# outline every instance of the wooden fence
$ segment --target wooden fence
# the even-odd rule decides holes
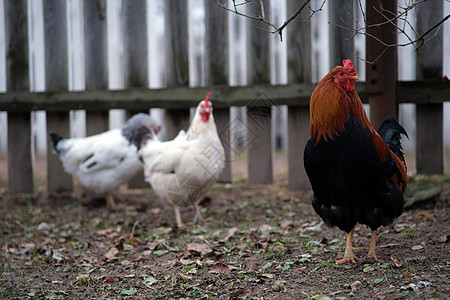
[[[303,148],[309,136],[309,98],[313,89],[311,63],[311,22],[291,22],[285,35],[288,51],[288,85],[270,85],[269,33],[260,29],[260,25],[252,21],[248,28],[248,62],[247,86],[233,87],[229,86],[228,57],[228,13],[211,0],[205,0],[206,87],[189,88],[187,1],[165,0],[165,77],[166,89],[148,89],[148,74],[147,55],[146,0],[123,1],[125,56],[125,90],[108,91],[105,0],[84,0],[86,91],[68,92],[68,75],[66,1],[44,0],[46,92],[29,92],[27,0],[5,0],[5,19],[7,54],[7,92],[0,95],[0,111],[8,112],[8,169],[9,193],[33,193],[33,183],[30,112],[34,110],[46,110],[47,130],[55,130],[63,136],[70,136],[69,110],[85,108],[87,135],[94,134],[108,129],[108,110],[114,108],[126,109],[129,114],[158,107],[165,109],[166,127],[168,138],[174,137],[178,130],[189,126],[189,108],[196,105],[211,90],[215,117],[229,163],[221,176],[221,181],[230,182],[232,178],[230,159],[232,150],[231,131],[241,129],[242,123],[230,119],[230,106],[247,106],[247,132],[253,137],[248,144],[248,182],[252,184],[267,184],[273,182],[271,134],[271,106],[288,105],[288,143],[289,189],[309,188],[309,183],[303,168]],[[390,49],[376,64],[367,65],[367,83],[358,82],[356,88],[363,100],[371,103],[371,118],[375,126],[385,114],[396,114],[397,103],[415,103],[417,107],[417,173],[443,173],[443,101],[450,101],[450,82],[441,79],[443,55],[443,35],[441,30],[420,50],[417,61],[417,78],[421,81],[407,82],[396,82],[395,48]],[[48,191],[65,191],[73,189],[72,178],[64,172],[61,164],[48,145]],[[355,58],[350,42],[344,43],[347,33],[337,27],[331,27],[330,38],[334,43],[330,54],[332,65],[340,64],[343,58]],[[418,13],[420,31],[431,25],[425,21],[443,18],[442,0],[431,0]],[[349,13],[334,1],[330,1],[331,14],[336,20],[349,19]],[[372,59],[382,51],[373,39],[367,38],[367,59]],[[392,38],[392,28],[387,27],[375,28],[372,34],[384,39]],[[295,11],[303,1],[288,1],[287,11]],[[367,21],[374,23],[379,22],[377,13],[367,11]],[[259,7],[259,1],[253,1],[248,5],[250,13]],[[367,8],[380,2],[367,0]],[[309,16],[306,11],[299,18],[305,20]],[[265,7],[269,7],[269,0],[264,0]]]

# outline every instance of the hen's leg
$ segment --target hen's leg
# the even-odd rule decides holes
[[[174,206],[174,207],[176,219],[177,224],[178,228],[182,228],[184,225],[181,219],[181,215],[179,206],[175,205]]]
[[[106,192],[104,196],[105,196],[106,202],[107,209],[108,208],[114,210],[117,208],[113,195],[109,192]]]
[[[347,235],[346,246],[344,256],[345,257],[341,259],[336,261],[337,264],[341,264],[349,262],[353,262],[354,263],[359,260],[354,254],[353,251],[352,242],[354,229],[352,229]]]
[[[379,260],[376,256],[375,250],[376,244],[376,238],[377,230],[373,230],[371,233],[371,238],[370,249],[368,253],[364,258],[369,258],[373,259],[377,261],[379,261]]]

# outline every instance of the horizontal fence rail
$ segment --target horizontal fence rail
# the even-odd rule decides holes
[[[208,92],[212,92],[211,99],[214,103],[214,107],[222,108],[236,106],[260,105],[265,106],[269,105],[308,106],[310,96],[316,85],[298,84],[290,84],[286,85],[221,86],[201,87],[180,87],[157,89],[133,89],[110,91],[112,90],[103,90],[72,92],[20,92],[0,93],[0,111],[23,112],[35,110],[58,111],[65,111],[79,109],[94,111],[99,111],[119,108],[124,109],[136,109],[163,108],[167,109],[196,107],[198,103]],[[450,100],[450,80],[425,80],[423,81],[397,82],[396,87],[397,93],[396,103],[402,103],[423,104],[442,103]],[[368,104],[368,96],[364,89],[365,82],[357,82],[356,89],[362,101]]]

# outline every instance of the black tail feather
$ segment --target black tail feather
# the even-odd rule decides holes
[[[379,127],[378,132],[394,154],[395,154],[404,162],[403,149],[400,141],[401,137],[400,134],[405,135],[408,139],[408,135],[405,129],[391,116],[387,116],[383,121]]]
[[[136,134],[135,143],[137,150],[141,150],[140,149],[143,144],[144,143],[153,136],[153,134],[150,129],[146,126],[143,126],[139,128]]]
[[[58,142],[64,139],[63,137],[53,132],[49,132],[49,135],[51,139],[53,147],[56,152],[60,152],[57,150],[57,146]]]

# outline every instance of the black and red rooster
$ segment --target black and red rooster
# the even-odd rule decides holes
[[[342,66],[337,66],[320,81],[311,96],[310,103],[310,138],[307,143],[304,153],[304,163],[306,172],[310,180],[314,194],[312,205],[316,212],[328,226],[336,226],[347,233],[347,239],[344,257],[335,263],[357,262],[358,258],[353,254],[352,241],[354,227],[358,223],[367,225],[372,231],[370,249],[366,258],[378,259],[375,253],[377,227],[388,225],[402,213],[405,201],[403,195],[408,182],[407,171],[400,141],[400,134],[407,135],[405,129],[391,117],[387,117],[380,126],[378,132],[371,126],[359,97],[354,89],[355,85],[354,80],[359,80],[351,60],[345,59]]]

